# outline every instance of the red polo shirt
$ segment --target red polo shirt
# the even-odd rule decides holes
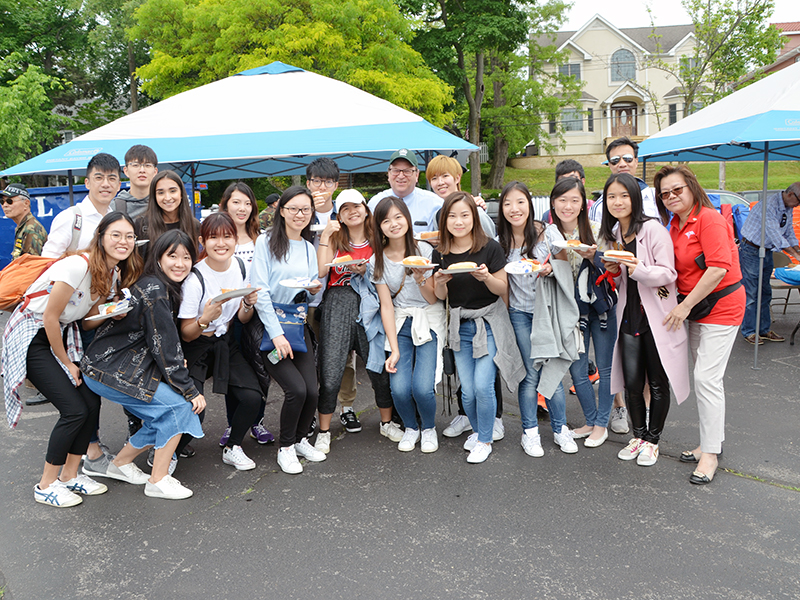
[[[695,287],[705,272],[694,260],[701,254],[705,255],[706,266],[726,269],[727,273],[715,289],[715,292],[742,280],[737,248],[734,241],[732,228],[722,215],[713,209],[701,207],[699,214],[690,216],[684,226],[680,228],[680,221],[677,215],[673,217],[670,229],[675,255],[675,265],[678,275],[677,284],[680,294],[688,295]],[[740,325],[744,316],[745,302],[745,291],[743,287],[720,299],[716,304],[710,315],[698,322],[707,324]]]

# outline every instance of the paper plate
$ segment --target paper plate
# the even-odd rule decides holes
[[[228,292],[221,294],[211,299],[211,301],[216,303],[221,302],[225,300],[243,297],[248,295],[254,291],[256,291],[256,288],[250,287],[236,290],[232,290]]]
[[[310,231],[315,232],[319,232],[323,231],[326,227],[326,224],[314,224],[310,225]]]
[[[411,265],[403,264],[404,267],[409,269],[424,270],[428,270],[438,266],[438,263],[428,263],[430,264],[422,265]]]
[[[577,250],[586,251],[591,250],[591,246],[583,243],[579,245],[575,246],[568,245],[565,241],[555,241],[552,245],[560,249]]]
[[[122,309],[118,309],[110,313],[88,317],[84,320],[89,321],[96,321],[103,320],[109,318],[126,314],[133,309],[132,305]]]
[[[542,269],[542,265],[535,265],[529,262],[520,260],[522,261],[517,261],[511,262],[505,265],[504,269],[508,274],[519,275],[536,274]]]
[[[456,274],[471,273],[477,271],[481,267],[472,267],[470,268],[446,269],[442,270],[442,272],[451,275]]]
[[[279,282],[279,284],[285,287],[295,289],[309,289],[314,287],[319,284],[312,284],[311,281],[314,281],[306,277],[295,277],[297,278],[286,279]]]
[[[365,259],[356,259],[358,260],[353,260],[335,263],[329,263],[324,265],[330,267],[342,267],[354,265],[360,265],[365,263],[368,261]]]

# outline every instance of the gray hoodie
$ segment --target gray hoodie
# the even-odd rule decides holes
[[[116,197],[111,207],[111,210],[118,210],[122,212],[126,212],[133,219],[144,214],[149,201],[149,196],[141,199],[133,197],[128,190],[121,190]]]

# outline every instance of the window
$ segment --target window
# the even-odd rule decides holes
[[[677,121],[677,104],[668,104],[669,116],[669,125],[674,125]]]
[[[700,102],[695,102],[689,105],[684,105],[684,117],[688,116],[697,112],[703,108],[703,104]]]
[[[629,80],[635,80],[636,76],[636,65],[633,53],[625,49],[620,49],[613,54],[611,60],[611,82],[623,82]]]
[[[556,119],[555,115],[550,115],[549,118],[549,133],[551,134],[555,134],[556,132]]]
[[[582,131],[583,120],[581,112],[574,108],[563,109],[562,116],[562,123],[564,131]]]
[[[581,80],[581,64],[569,64],[559,66],[559,75],[567,77],[574,77],[577,82]]]
[[[594,132],[594,122],[593,109],[588,107],[587,112],[587,127],[588,127],[587,131],[590,132]]]

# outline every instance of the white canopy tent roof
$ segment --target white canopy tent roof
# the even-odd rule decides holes
[[[213,180],[303,174],[307,163],[320,155],[335,159],[343,172],[373,172],[385,170],[389,156],[400,147],[416,150],[423,170],[430,152],[455,156],[464,165],[469,152],[479,150],[475,146],[432,125],[417,115],[345,83],[278,62],[274,62],[176,95],[137,112],[128,115],[4,171],[3,175],[54,174],[82,175],[90,158],[100,152],[110,153],[121,161],[130,145],[143,144],[155,149],[161,170],[170,168],[180,172],[185,180],[209,181]]]

